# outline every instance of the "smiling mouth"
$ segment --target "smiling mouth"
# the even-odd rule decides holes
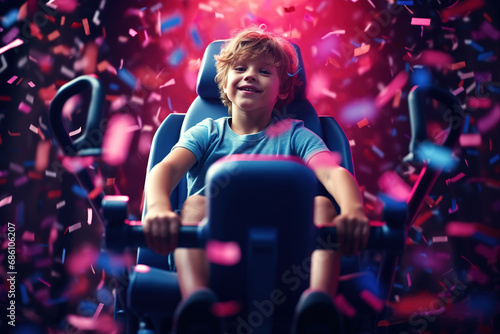
[[[237,89],[240,90],[245,91],[258,93],[261,92],[261,91],[255,88],[251,87],[241,87]]]

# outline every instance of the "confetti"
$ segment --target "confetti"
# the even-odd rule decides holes
[[[333,299],[335,305],[339,311],[347,316],[353,318],[356,314],[356,309],[349,303],[344,295],[340,293],[339,293],[334,297],[334,301]]]
[[[241,309],[241,303],[235,300],[230,300],[232,301],[217,302],[213,305],[211,311],[218,317],[227,317],[235,315],[239,313]]]
[[[17,39],[2,47],[0,47],[0,54],[2,54],[7,51],[11,49],[15,48],[25,43],[24,42],[22,39],[17,38]]]
[[[12,84],[18,77],[19,76],[15,76],[15,75],[11,77],[7,82],[8,84]]]
[[[8,196],[3,198],[0,200],[0,207],[3,207],[12,203],[12,196]]]
[[[135,120],[131,115],[123,114],[118,114],[113,116],[110,120],[104,136],[102,147],[102,160],[112,166],[117,166],[122,164],[125,160],[127,158],[131,142],[132,143],[133,133],[127,129],[136,125]]]
[[[81,133],[82,129],[80,126],[78,129],[74,130],[69,132],[69,136],[72,137]]]
[[[432,238],[432,242],[435,243],[441,243],[448,242],[448,236],[435,236]]]
[[[371,292],[368,290],[362,290],[360,294],[361,299],[362,299],[373,309],[377,312],[381,312],[383,310],[384,306],[384,302],[381,300]]]
[[[89,19],[85,18],[81,20],[83,21],[82,22],[84,29],[86,35],[90,35],[90,30],[88,20]]]
[[[87,221],[88,225],[91,225],[92,223],[92,216],[93,212],[91,208],[89,208],[87,209],[88,215]]]
[[[103,303],[99,303],[99,304],[93,316],[93,318],[94,320],[98,318],[104,306],[104,304]]]
[[[411,25],[417,25],[426,26],[430,26],[431,20],[430,18],[417,18],[413,17],[411,21]]]
[[[354,49],[354,56],[357,57],[364,54],[368,53],[370,49],[370,44],[368,44]]]
[[[364,117],[361,121],[357,122],[358,127],[361,128],[365,126],[369,125],[369,121],[365,118]]]
[[[80,223],[76,223],[70,226],[69,227],[69,233],[70,233],[81,228],[81,223],[79,222]]]
[[[394,78],[389,84],[389,85],[382,90],[377,96],[375,100],[375,104],[379,108],[383,106],[392,99],[398,90],[401,90],[408,80],[408,73],[401,71]]]
[[[213,240],[208,240],[206,247],[206,253],[207,259],[211,262],[215,264],[226,266],[232,266],[237,264],[241,259],[241,251],[238,243],[234,242],[224,242]]]

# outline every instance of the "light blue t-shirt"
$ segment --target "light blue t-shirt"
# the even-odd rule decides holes
[[[302,121],[287,119],[285,125],[277,126],[279,119],[275,118],[265,130],[254,134],[244,135],[239,135],[232,131],[230,124],[230,117],[224,117],[216,120],[208,118],[187,130],[172,149],[182,147],[191,151],[196,157],[197,161],[187,173],[187,184],[188,196],[199,194],[204,195],[206,173],[209,167],[220,158],[234,154],[249,154],[286,155],[297,156],[307,163],[311,157],[317,153],[328,150],[322,139],[305,127]],[[279,134],[268,131],[271,127],[278,128]]]

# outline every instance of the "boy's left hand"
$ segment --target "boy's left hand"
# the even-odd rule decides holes
[[[348,256],[353,255],[365,248],[368,242],[370,231],[369,219],[366,216],[363,209],[348,210],[334,219],[333,222],[337,228],[337,241],[340,245],[339,250],[343,252],[344,255]]]

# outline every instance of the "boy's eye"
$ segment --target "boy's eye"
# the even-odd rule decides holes
[[[236,67],[235,66],[235,70],[239,72],[245,71],[245,68],[240,66]]]
[[[261,70],[261,74],[262,73],[266,75],[270,75],[271,73],[271,71],[267,70]]]

